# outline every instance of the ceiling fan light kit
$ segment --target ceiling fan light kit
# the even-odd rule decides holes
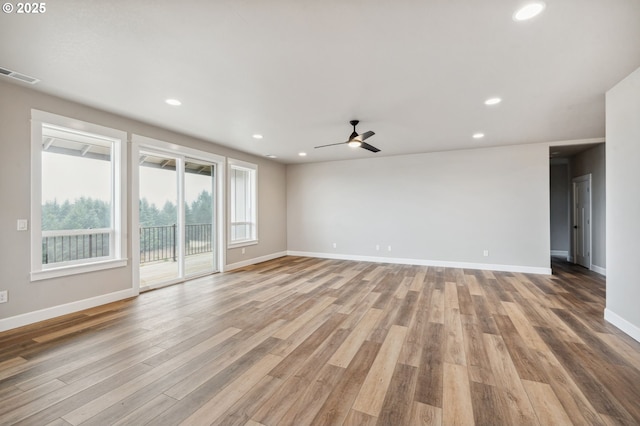
[[[350,147],[355,148],[360,147],[374,153],[380,152],[381,150],[369,144],[364,142],[367,139],[375,134],[373,131],[368,131],[361,134],[357,134],[356,127],[360,120],[351,120],[350,123],[353,127],[353,131],[347,141],[343,142],[325,145],[317,146],[314,148],[321,148],[331,146],[341,145],[346,144]]]

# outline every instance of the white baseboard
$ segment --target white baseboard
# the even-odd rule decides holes
[[[267,261],[286,256],[288,252],[283,251],[281,252],[273,253],[271,254],[235,263],[226,265],[224,270],[225,272],[240,268],[251,265]]]
[[[603,268],[599,266],[591,264],[591,270],[600,274],[604,276],[606,276],[606,268]]]
[[[604,312],[604,316],[605,320],[612,324],[631,337],[640,343],[640,327],[636,326],[613,312],[607,308]]]
[[[90,298],[48,308],[11,317],[0,319],[0,332],[20,327],[53,318],[91,308],[124,299],[136,296],[134,289],[127,289],[116,292]]]
[[[575,262],[574,261],[574,260],[573,256],[567,256],[567,261],[571,263]]]
[[[454,268],[459,268],[483,270],[526,273],[550,275],[552,273],[550,268],[513,265],[490,264],[431,260],[419,259],[392,258],[382,257],[352,255],[342,254],[288,251],[287,254],[293,256],[311,257],[344,260],[350,260],[370,262],[400,264],[427,266],[436,266]]]
[[[551,250],[550,252],[551,256],[555,256],[567,258],[569,257],[569,252],[565,250]]]

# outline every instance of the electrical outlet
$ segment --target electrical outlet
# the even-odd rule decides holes
[[[489,255],[489,250],[485,249],[483,252],[483,256],[488,257]]]
[[[2,291],[0,291],[0,303],[4,303],[8,302],[8,291],[6,290]]]
[[[337,248],[337,242],[336,244],[334,241],[333,246],[334,249]]]
[[[390,252],[392,251],[391,245],[388,245],[388,249],[387,247],[389,253]]]
[[[245,254],[245,248],[242,248],[241,253],[244,254]]]
[[[27,231],[28,229],[28,220],[26,219],[18,219],[17,222],[17,230],[20,231]]]
[[[379,244],[375,246],[377,252],[378,251],[380,250],[380,245]]]

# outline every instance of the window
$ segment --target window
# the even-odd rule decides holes
[[[123,169],[126,152],[122,145],[127,133],[39,111],[32,111],[32,280],[42,279],[126,265],[126,243],[123,238],[123,231],[126,227],[126,212]]]
[[[229,246],[239,246],[257,243],[257,165],[236,160],[229,159],[230,213]]]

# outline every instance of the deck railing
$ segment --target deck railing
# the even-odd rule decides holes
[[[42,244],[42,264],[48,264],[75,261],[85,259],[109,256],[113,232],[110,228],[100,229],[49,231],[43,231]],[[176,261],[178,253],[177,246],[177,226],[175,224],[164,226],[140,227],[140,263],[168,260]],[[185,256],[212,252],[212,224],[192,224],[185,226]]]
[[[212,251],[212,243],[213,239],[212,230],[212,224],[194,224],[185,226],[185,256],[187,256],[210,252]]]
[[[177,257],[177,224],[164,226],[140,227],[140,264],[145,263],[166,260],[176,261]],[[185,226],[185,256],[188,256],[212,251],[212,224],[192,224]]]
[[[112,235],[112,229],[103,229],[44,231],[42,233],[42,264],[48,264],[73,261],[91,258],[110,256],[110,242]]]

